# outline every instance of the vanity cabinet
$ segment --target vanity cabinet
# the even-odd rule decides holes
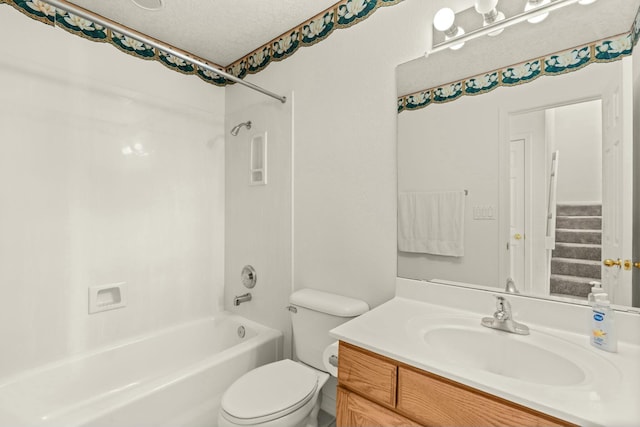
[[[341,341],[339,351],[338,391],[337,398],[337,427],[383,426],[574,426],[572,424],[503,399],[354,346]]]
[[[419,426],[421,425],[393,411],[376,404],[369,400],[364,398],[357,394],[349,391],[342,387],[338,387],[337,396],[337,426],[350,427],[363,427],[380,426],[391,427]]]

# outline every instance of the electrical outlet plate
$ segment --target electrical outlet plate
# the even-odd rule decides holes
[[[494,205],[473,205],[473,220],[496,220],[496,209]]]

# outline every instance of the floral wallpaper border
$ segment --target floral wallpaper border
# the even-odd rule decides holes
[[[262,70],[273,61],[280,61],[292,55],[302,46],[310,46],[326,38],[336,29],[347,28],[367,18],[380,7],[398,4],[404,0],[341,0],[326,10],[234,62],[226,68],[189,53],[187,55],[242,79],[248,74],[253,74]],[[47,24],[57,26],[71,33],[93,41],[109,43],[126,53],[147,60],[155,60],[176,71],[187,74],[194,74],[209,83],[220,86],[235,83],[209,71],[155,48],[84,19],[55,8],[42,0],[0,0],[0,4],[8,4],[31,18]]]
[[[534,59],[487,73],[475,76],[441,86],[398,97],[397,108],[398,113],[407,110],[416,110],[424,108],[432,104],[451,102],[465,95],[477,95],[489,92],[500,86],[514,86],[530,82],[544,75],[558,75],[576,71],[592,63],[616,61],[630,55],[640,36],[640,9],[629,33],[601,40],[539,58]]]

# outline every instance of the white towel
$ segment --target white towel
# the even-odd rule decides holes
[[[459,257],[464,256],[464,213],[465,191],[451,191],[447,192],[421,193],[409,192],[399,194],[398,209],[398,250],[404,252],[414,252]]]

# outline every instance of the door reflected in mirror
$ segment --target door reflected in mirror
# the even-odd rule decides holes
[[[593,281],[601,281],[600,265],[602,236],[602,100],[592,100],[509,116],[509,192],[504,199],[509,201],[509,263],[508,274],[523,290],[567,296],[587,297]],[[532,271],[545,271],[535,276]]]
[[[623,66],[620,76],[612,76],[601,98],[554,106],[539,110],[510,114],[508,149],[509,168],[507,194],[502,195],[509,207],[508,267],[504,281],[511,279],[525,291],[534,294],[586,299],[593,286],[602,286],[612,300],[621,305],[631,305],[632,291],[632,274],[624,272],[624,266],[603,262],[631,252],[632,205],[623,201],[633,199],[632,188],[621,184],[632,177],[632,163],[624,160],[633,151],[633,139],[624,135],[631,135],[632,121],[621,114],[626,105],[631,105],[632,92],[623,90],[630,69]]]
[[[509,157],[510,161],[508,195],[504,198],[509,200],[509,276],[525,290],[537,294],[546,294],[585,299],[594,285],[602,284],[609,296],[619,304],[631,305],[631,274],[626,274],[606,266],[601,262],[617,253],[616,244],[625,247],[621,252],[631,253],[631,233],[624,232],[624,222],[630,223],[632,216],[632,205],[620,202],[626,199],[631,200],[630,187],[619,186],[632,171],[625,170],[629,165],[624,160],[624,154],[632,151],[632,140],[618,137],[623,133],[621,120],[612,121],[624,102],[624,95],[613,95],[617,90],[615,84],[607,96],[604,109],[602,99],[585,101],[526,113],[510,115]]]

